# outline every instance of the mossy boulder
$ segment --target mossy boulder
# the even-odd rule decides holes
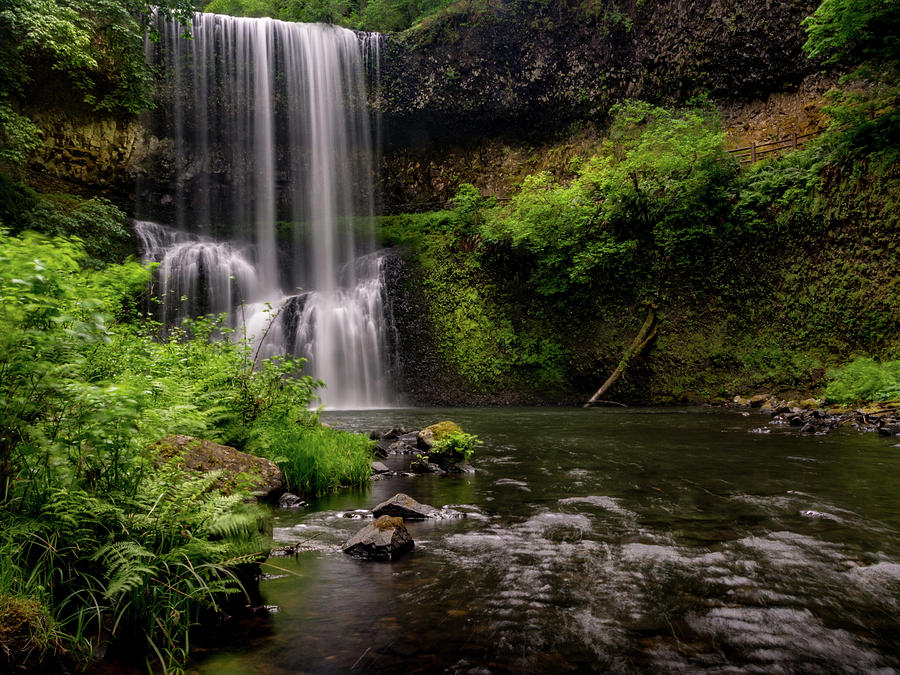
[[[184,469],[199,472],[221,471],[221,476],[216,486],[229,494],[241,488],[247,490],[262,500],[274,500],[285,491],[285,480],[282,472],[275,463],[268,459],[248,454],[231,447],[194,437],[183,435],[170,435],[149,446],[148,452],[154,462],[158,466],[173,460],[182,462]]]
[[[46,656],[51,656],[60,650],[59,639],[54,621],[48,609],[38,599],[17,597],[0,593],[0,653],[0,671],[5,672],[38,670]]]
[[[435,441],[439,440],[454,433],[462,432],[462,428],[457,423],[450,421],[442,421],[429,426],[419,432],[417,436],[417,447],[422,450],[430,450]]]

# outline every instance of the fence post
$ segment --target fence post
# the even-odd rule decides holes
[[[751,141],[751,156],[750,160],[752,164],[756,162],[756,145],[755,141]]]
[[[796,150],[798,146],[797,138],[797,134],[796,131],[792,133],[792,148]]]

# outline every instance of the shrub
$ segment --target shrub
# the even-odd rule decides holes
[[[447,458],[450,461],[468,461],[474,453],[477,446],[483,444],[476,435],[466,433],[462,431],[454,431],[437,439],[436,438],[430,451],[430,455],[433,459],[435,456]]]
[[[877,362],[867,358],[859,358],[839,369],[832,370],[829,374],[830,380],[825,392],[827,400],[838,403],[849,404],[872,401],[888,401],[900,399],[900,361]]]

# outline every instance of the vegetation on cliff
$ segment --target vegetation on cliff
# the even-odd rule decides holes
[[[693,400],[725,396],[737,389],[810,390],[824,386],[824,370],[861,353],[889,358],[897,353],[896,256],[890,235],[899,226],[891,197],[899,187],[893,148],[875,150],[862,146],[858,127],[831,133],[799,152],[740,171],[727,151],[713,111],[703,106],[674,111],[633,101],[616,107],[608,136],[597,156],[573,162],[571,176],[562,178],[545,173],[529,176],[507,203],[481,198],[472,186],[461,186],[454,211],[384,218],[384,237],[409,245],[421,275],[421,287],[445,367],[482,392],[526,392],[563,396],[595,389],[603,371],[609,372],[642,319],[641,305],[657,307],[661,323],[655,349],[616,395],[629,400]],[[856,238],[863,226],[879,233],[884,243]]]
[[[352,28],[383,32],[398,31],[408,28],[421,19],[451,4],[452,0],[259,0],[213,0],[204,7],[205,12],[251,17],[271,17],[287,21],[331,23]]]

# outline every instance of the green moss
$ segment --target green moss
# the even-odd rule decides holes
[[[0,592],[0,664],[10,671],[37,668],[47,656],[59,650],[60,646],[55,623],[49,611],[40,600],[35,598],[11,596]]]
[[[462,428],[457,423],[450,421],[442,421],[429,426],[424,430],[429,430],[432,432],[434,440],[439,440],[451,434],[462,432]]]

